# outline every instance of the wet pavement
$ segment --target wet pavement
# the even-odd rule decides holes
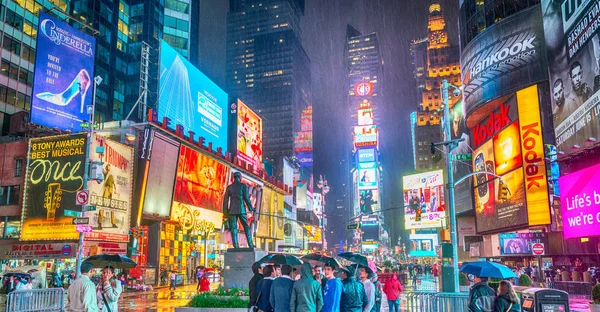
[[[157,312],[171,312],[175,311],[175,307],[179,307],[184,306],[197,294],[196,289],[196,285],[187,285],[185,286],[180,286],[175,290],[170,290],[167,288],[162,288],[157,290],[142,292],[144,291],[128,292],[123,293],[119,301],[119,312],[140,312],[144,311]]]

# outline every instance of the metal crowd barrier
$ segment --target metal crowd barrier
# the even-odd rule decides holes
[[[55,311],[60,312],[64,311],[64,302],[65,290],[62,288],[49,288],[47,289],[42,289],[22,290],[14,291],[7,295],[7,300],[6,311],[9,312],[17,311],[22,312],[27,312],[40,311],[51,312]]]
[[[410,311],[433,312],[460,311],[468,311],[468,293],[441,293],[419,292],[413,292],[411,293],[404,293],[405,300],[404,304],[405,310]]]

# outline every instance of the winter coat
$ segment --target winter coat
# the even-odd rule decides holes
[[[320,312],[323,306],[323,295],[320,282],[316,281],[312,273],[312,269],[309,263],[304,263],[301,268],[301,279],[295,282],[292,293],[290,303],[290,312]]]
[[[122,291],[122,287],[120,281],[112,279],[108,284],[104,285],[102,281],[100,283],[97,287],[97,294],[96,292],[98,309],[101,312],[108,312],[110,308],[110,312],[118,312],[118,300]],[[104,294],[104,299],[102,298]],[[104,301],[105,298],[106,304]]]
[[[263,279],[263,275],[259,273],[256,273],[251,279],[249,283],[249,296],[250,300],[249,302],[249,306],[252,306],[256,304],[256,300],[258,295],[257,287],[257,283],[261,280]]]
[[[290,312],[290,300],[293,288],[294,282],[289,276],[284,276],[276,278],[273,282],[270,293],[269,300],[275,312]]]
[[[520,312],[521,310],[521,306],[519,301],[515,302],[511,302],[510,298],[508,294],[503,294],[499,296],[496,299],[494,307],[494,312]]]
[[[207,277],[202,277],[200,281],[200,292],[209,292],[210,290],[210,286],[211,284]]]
[[[340,312],[340,304],[341,298],[343,291],[343,285],[340,279],[336,278],[333,278],[328,281],[324,291],[324,306],[321,312]]]
[[[271,289],[274,279],[270,277],[268,278],[264,278],[259,281],[257,285],[257,290],[258,292],[257,297],[259,293],[260,294],[257,305],[259,309],[265,312],[274,312],[273,308],[270,302],[270,293]]]
[[[493,310],[496,297],[495,291],[489,286],[487,282],[481,282],[472,286],[470,290],[469,297],[469,311],[474,312],[488,312]]]
[[[364,308],[368,306],[368,298],[365,290],[363,284],[355,280],[353,276],[350,276],[342,281],[343,285],[343,291],[341,299],[340,308],[340,312],[362,312]]]
[[[398,279],[397,275],[393,274],[391,279],[389,280],[384,284],[383,291],[386,294],[387,300],[391,301],[395,301],[399,298],[400,294],[402,291],[402,286]]]

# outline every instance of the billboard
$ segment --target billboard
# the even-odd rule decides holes
[[[272,219],[270,215],[272,214],[272,204],[274,192],[272,189],[265,187],[264,186],[261,200],[260,213],[258,220],[258,229],[256,232],[256,237],[267,238],[271,238],[272,236],[271,225]]]
[[[313,148],[313,135],[312,130],[310,131],[301,131],[294,133],[294,150],[296,153],[305,152],[312,152]]]
[[[367,214],[371,214],[379,210],[379,193],[378,189],[368,189],[366,190],[359,190],[359,201],[360,213]]]
[[[300,152],[296,154],[296,156],[297,158],[301,168],[310,167],[314,166],[313,165],[313,152]]]
[[[482,36],[476,36],[461,52],[461,67],[463,98],[466,109],[467,115],[486,103],[495,98],[512,93],[524,87],[543,81],[547,79],[545,52],[540,7],[534,6],[528,9],[521,11],[495,23],[493,27],[486,29],[486,34]]]
[[[469,132],[466,126],[464,106],[462,100],[458,100],[452,107],[450,111],[451,117],[451,139],[453,140],[464,139],[464,141],[458,143],[458,146],[450,152],[454,155],[467,154],[473,153],[471,152]],[[473,208],[472,189],[472,177],[469,177],[465,182],[455,185],[455,203],[456,213],[460,213],[472,210]],[[457,180],[472,172],[472,166],[470,161],[453,161],[453,169],[454,179]],[[413,152],[415,149],[414,135],[413,134]],[[416,122],[416,113],[414,117]]]
[[[273,192],[272,199],[272,205],[271,210],[273,215],[278,217],[272,217],[272,237],[279,240],[283,240],[284,238],[285,211],[284,208],[284,195],[276,192]]]
[[[372,82],[360,82],[355,84],[354,89],[354,95],[357,96],[368,96],[373,94],[374,90],[374,86]]]
[[[91,161],[97,161],[102,163],[102,167],[104,179],[101,183],[94,181],[88,182],[89,196],[89,204],[96,207],[96,211],[87,211],[84,216],[90,218],[90,224],[93,228],[93,233],[86,233],[86,239],[119,242],[129,242],[129,236],[132,194],[133,190],[133,159],[134,155],[133,148],[110,140],[101,136],[95,135],[91,145],[91,151],[96,151],[98,147],[104,147],[104,154],[91,153]]]
[[[81,124],[84,120],[88,120],[87,106],[92,104],[95,49],[95,38],[76,29],[56,18],[40,12],[37,35],[37,44],[31,108],[31,122],[47,127],[76,132],[82,131]]]
[[[370,162],[374,162],[375,160],[375,149],[373,148],[367,148],[365,149],[360,149],[357,151],[358,157],[358,161],[359,163]]]
[[[310,225],[305,225],[303,226],[306,230],[308,239],[308,242],[313,243],[322,243],[322,230],[321,228]]]
[[[263,128],[262,118],[258,115],[240,100],[238,98],[237,105],[237,157],[252,165],[256,173],[262,168],[262,154],[263,148],[262,144]]]
[[[158,110],[158,116],[170,118],[173,123],[180,125],[187,131],[192,131],[196,137],[204,137],[206,144],[212,143],[213,149],[221,148],[227,151],[228,96],[224,91],[164,41],[162,40],[160,54],[160,84]]]
[[[377,165],[374,161],[369,163],[358,163],[358,174],[359,180],[358,184],[360,189],[372,188],[376,188],[378,184],[377,167]]]
[[[443,219],[445,215],[443,170],[438,170],[429,172],[411,175],[403,177],[404,208],[405,222],[405,229],[413,229],[434,228],[443,226]]]
[[[598,138],[600,134],[600,121],[599,117],[600,109],[600,77],[598,60],[600,59],[600,40],[598,20],[600,2],[596,0],[568,1],[558,1],[542,0],[543,14],[543,23],[545,34],[553,112],[557,149],[568,154],[576,151],[571,148],[575,145],[584,145],[589,138]]]
[[[354,126],[354,145],[356,148],[367,147],[376,147],[378,144],[378,140],[377,125],[371,125],[369,126]]]
[[[28,154],[28,164],[26,176],[22,216],[22,227],[21,240],[25,241],[36,240],[63,240],[78,239],[80,234],[76,232],[76,226],[72,224],[73,216],[81,213],[81,206],[76,204],[76,192],[83,189],[85,158],[85,149],[87,142],[87,134],[56,136],[30,139]]]
[[[362,109],[358,110],[358,125],[360,126],[373,125],[374,123],[373,109],[369,108],[370,109]]]
[[[412,257],[433,257],[437,256],[436,251],[438,244],[438,234],[410,234],[409,238],[410,240],[410,246],[409,255]]]
[[[540,232],[534,232],[516,233],[499,233],[499,241],[500,251],[502,255],[532,255],[531,246],[536,243],[547,243],[547,238],[546,233]]]
[[[600,164],[562,176],[559,180],[561,191],[561,196],[560,200],[561,204],[563,231],[565,240],[569,238],[586,237],[600,235],[600,213],[600,182]]]
[[[175,189],[173,203],[171,211],[171,219],[179,222],[184,230],[192,230],[201,219],[206,219],[215,224],[216,228],[222,227],[222,202],[229,175],[229,167],[212,158],[205,155],[186,146],[182,146],[179,154],[177,172],[175,182]]]

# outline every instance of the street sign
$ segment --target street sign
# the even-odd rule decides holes
[[[88,225],[76,225],[76,231],[80,233],[83,233],[92,232],[92,226]]]
[[[461,161],[465,161],[472,160],[472,154],[468,153],[464,154],[452,154],[453,156],[452,155],[453,160]]]
[[[81,212],[69,210],[64,210],[64,216],[73,217],[79,217],[81,216]]]
[[[536,256],[544,255],[545,253],[545,248],[544,244],[540,243],[534,243],[531,248],[533,255],[538,255]]]
[[[78,218],[74,218],[72,222],[75,225],[85,225],[89,224],[89,217],[80,217]]]
[[[355,230],[359,228],[360,228],[360,224],[356,223],[352,224],[347,225],[347,230]]]
[[[87,205],[89,200],[89,191],[87,190],[81,190],[76,192],[76,204],[79,205]]]
[[[96,206],[86,206],[85,209],[85,211],[96,211]]]

